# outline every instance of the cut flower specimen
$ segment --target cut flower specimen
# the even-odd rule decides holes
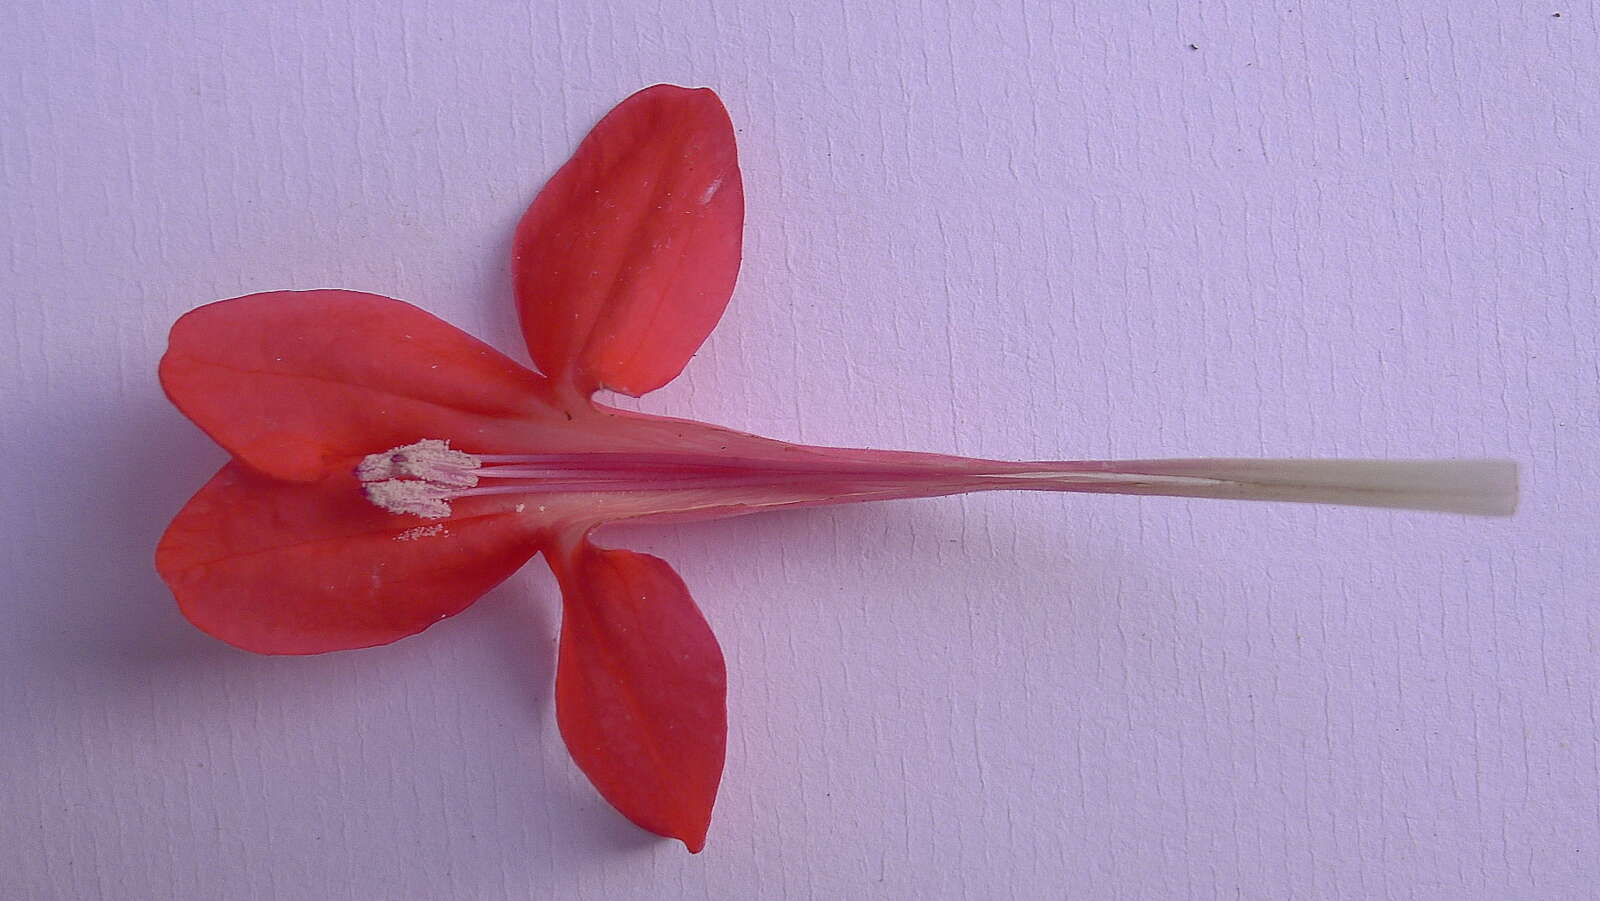
[[[591,400],[600,388],[638,396],[674,379],[716,324],[732,292],[740,260],[743,196],[731,124],[713,92],[660,85],[634,94],[605,116],[534,201],[515,233],[513,271],[522,329],[537,373],[408,303],[342,289],[262,293],[201,306],[175,323],[159,377],[171,401],[233,456],[178,514],[158,545],[155,564],[189,619],[200,629],[246,650],[271,654],[308,654],[391,643],[459,612],[541,551],[557,576],[563,604],[556,683],[557,722],[573,757],[606,800],[636,824],[699,851],[703,845],[724,762],[726,672],[719,646],[680,578],[657,557],[592,544],[591,530],[614,521],[710,519],[788,507],[1015,489],[1305,501],[1501,514],[1515,506],[1515,466],[1503,461],[1144,460],[1010,463],[925,454],[797,446],[708,425],[617,410]]]

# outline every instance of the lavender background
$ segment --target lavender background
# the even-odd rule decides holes
[[[1597,308],[1600,181],[1600,27],[1594,2],[900,2],[147,2],[11,0],[0,14],[0,355],[6,591],[0,602],[0,896],[8,898],[1591,898],[1600,879]],[[801,441],[1017,458],[1183,455],[1508,455],[1525,462],[1524,510],[1512,521],[1164,499],[996,495],[787,514],[612,536],[674,562],[722,638],[731,669],[731,754],[707,852],[695,858],[637,832],[604,806],[570,762],[552,722],[555,589],[538,562],[460,617],[387,649],[275,660],[233,651],[186,626],[149,563],[163,524],[224,457],[162,399],[153,375],[170,321],[195,304],[260,289],[338,286],[408,298],[520,357],[505,263],[514,218],[593,121],[626,93],[656,81],[714,85],[737,121],[749,204],[746,265],[726,320],[680,380],[637,406]]]

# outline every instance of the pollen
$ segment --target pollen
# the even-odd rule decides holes
[[[451,513],[450,500],[461,492],[479,484],[476,472],[482,464],[478,457],[449,447],[448,440],[426,439],[365,457],[354,472],[363,485],[363,492],[371,503],[389,512],[435,519],[448,517]]]
[[[368,500],[380,508],[392,513],[409,514],[432,519],[446,518],[452,513],[449,501],[451,494],[450,489],[437,486],[418,480],[391,479],[377,482],[366,483],[363,490]]]
[[[457,487],[471,487],[477,484],[477,478],[473,471],[481,467],[481,461],[473,455],[450,448],[447,439],[425,439],[414,443],[365,457],[356,470],[357,476],[363,483],[388,479],[417,479]]]
[[[430,537],[449,534],[444,524],[435,523],[427,526],[417,526],[407,530],[395,536],[394,540],[401,541],[415,541],[425,537]]]

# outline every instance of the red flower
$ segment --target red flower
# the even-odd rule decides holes
[[[412,305],[375,295],[336,290],[262,293],[201,306],[176,322],[159,376],[171,401],[234,456],[179,512],[157,547],[156,566],[193,624],[224,641],[261,654],[305,654],[385,644],[459,612],[542,551],[562,586],[563,612],[556,690],[559,727],[573,757],[606,799],[639,826],[701,850],[720,778],[725,746],[725,667],[717,642],[678,576],[659,558],[592,545],[587,536],[599,524],[627,519],[706,519],[787,507],[1011,488],[1323,501],[1508,513],[1515,496],[1514,467],[1500,462],[1164,461],[1005,463],[933,455],[796,446],[699,423],[618,411],[590,400],[600,387],[639,396],[675,378],[717,322],[729,298],[740,262],[743,198],[731,124],[713,92],[659,85],[629,97],[601,121],[534,202],[517,229],[513,268],[522,326],[537,373]]]

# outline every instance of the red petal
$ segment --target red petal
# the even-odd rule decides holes
[[[171,588],[186,616],[203,631],[246,650],[276,654],[303,654],[379,645],[410,635],[460,611],[519,568],[537,549],[536,527],[524,517],[475,511],[467,500],[457,502],[457,517],[433,522],[384,513],[365,500],[353,475],[342,471],[314,484],[272,480],[236,463],[228,463],[188,503],[165,532],[156,552],[156,568]]]
[[[679,839],[694,853],[702,849],[723,766],[726,737],[726,672],[719,646],[680,578],[662,559],[628,551],[599,549],[585,541],[550,557],[565,596],[556,690],[558,723],[572,756],[606,800],[637,825],[656,834]]]
[[[517,229],[513,265],[523,329],[535,363],[547,374],[587,392],[601,385],[636,397],[674,379],[717,323],[733,289],[740,261],[743,215],[743,195],[731,121],[714,92],[659,84],[630,96],[600,121],[533,202]]]
[[[260,471],[281,479],[313,482],[358,457],[425,438],[444,438],[475,452],[515,451],[525,445],[530,420],[558,416],[540,399],[547,388],[541,378],[481,342],[414,306],[393,299],[351,291],[268,292],[217,302],[191,311],[176,322],[159,369],[162,384],[174,404],[232,454]]]

